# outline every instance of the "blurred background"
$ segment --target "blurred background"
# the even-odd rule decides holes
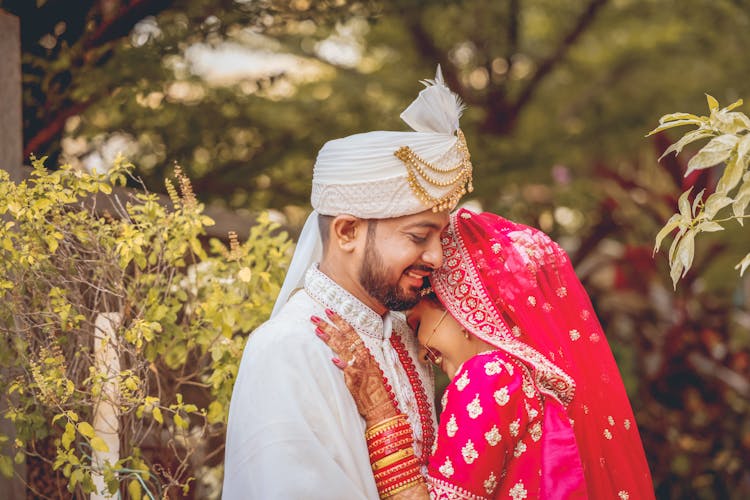
[[[716,181],[711,171],[683,177],[691,151],[656,161],[681,131],[645,136],[664,114],[680,111],[707,115],[706,93],[725,105],[750,96],[750,0],[595,0],[397,1],[291,0],[0,0],[0,8],[21,18],[24,157],[46,155],[49,168],[66,162],[80,169],[106,170],[119,151],[126,155],[151,191],[164,191],[164,180],[179,162],[202,202],[250,221],[266,208],[295,235],[308,213],[312,166],[318,149],[329,139],[371,130],[406,130],[398,116],[441,64],[447,83],[468,105],[461,122],[475,166],[471,205],[545,230],[567,249],[603,323],[632,401],[651,468],[658,498],[750,498],[750,278],[740,278],[734,266],[748,250],[748,232],[739,227],[699,240],[694,267],[673,291],[664,251],[652,257],[655,235],[675,210],[678,195],[689,186],[705,187]]]

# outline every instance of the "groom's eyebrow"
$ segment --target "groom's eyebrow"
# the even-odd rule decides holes
[[[429,229],[442,230],[442,226],[436,223],[427,221],[423,221],[419,222],[415,222],[407,225],[402,229],[424,228]]]

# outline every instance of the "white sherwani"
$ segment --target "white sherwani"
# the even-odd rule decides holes
[[[413,360],[430,403],[435,390],[430,369],[417,361],[416,336],[409,330],[401,313],[390,313],[382,318],[314,267],[305,276],[305,288],[294,294],[277,316],[260,326],[248,340],[240,366],[231,401],[227,432],[223,494],[224,500],[245,499],[272,500],[278,499],[333,500],[377,499],[378,495],[372,473],[364,437],[365,425],[345,384],[342,372],[331,363],[332,352],[315,334],[310,315],[326,318],[325,307],[334,310],[355,328],[380,365],[385,375],[395,390],[400,409],[409,416],[415,436],[415,452],[422,452],[422,427],[412,387],[389,339],[392,334],[400,336]],[[433,407],[431,425],[436,425]]]

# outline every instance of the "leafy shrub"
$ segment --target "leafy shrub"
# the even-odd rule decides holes
[[[170,179],[165,182],[172,206],[166,208],[157,195],[138,190],[121,199],[112,192],[132,177],[132,166],[120,158],[106,174],[87,173],[64,166],[53,172],[44,169],[43,160],[34,160],[30,178],[16,185],[0,169],[0,304],[0,387],[9,405],[5,416],[16,426],[15,440],[0,435],[0,472],[13,474],[13,460],[19,463],[33,456],[63,475],[69,491],[77,496],[103,488],[112,494],[118,491],[135,498],[188,492],[195,475],[210,478],[211,474],[200,467],[220,461],[229,400],[247,334],[268,317],[287,265],[288,236],[264,214],[259,217],[242,245],[231,235],[229,245],[205,237],[205,227],[214,224],[195,197],[188,179],[176,168],[176,187]],[[110,408],[119,427],[119,459],[96,460],[110,451],[94,420],[98,410]],[[113,320],[111,338],[95,325],[98,317]],[[45,456],[39,443],[50,440],[54,456]],[[101,213],[102,195],[115,207]],[[206,450],[212,439],[218,446]],[[144,448],[162,450],[154,455]],[[103,361],[106,351],[114,358]]]

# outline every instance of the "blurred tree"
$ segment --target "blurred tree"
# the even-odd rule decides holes
[[[470,105],[464,123],[481,179],[477,195],[489,208],[522,210],[523,199],[510,208],[500,195],[529,180],[549,182],[552,165],[565,165],[582,179],[601,158],[613,162],[630,159],[643,145],[640,139],[651,123],[650,114],[697,102],[706,89],[723,101],[742,93],[741,65],[734,64],[750,40],[742,26],[749,18],[741,2],[647,0],[572,2],[383,1],[348,4],[341,2],[215,2],[187,1],[137,24],[130,37],[110,46],[110,57],[74,72],[76,103],[97,100],[81,118],[68,121],[69,148],[78,158],[105,144],[129,146],[151,185],[158,186],[161,172],[174,160],[192,166],[197,189],[234,207],[306,205],[313,153],[329,138],[376,128],[404,128],[396,117],[417,89],[416,80],[433,75],[435,63],[442,62],[448,81]]]

